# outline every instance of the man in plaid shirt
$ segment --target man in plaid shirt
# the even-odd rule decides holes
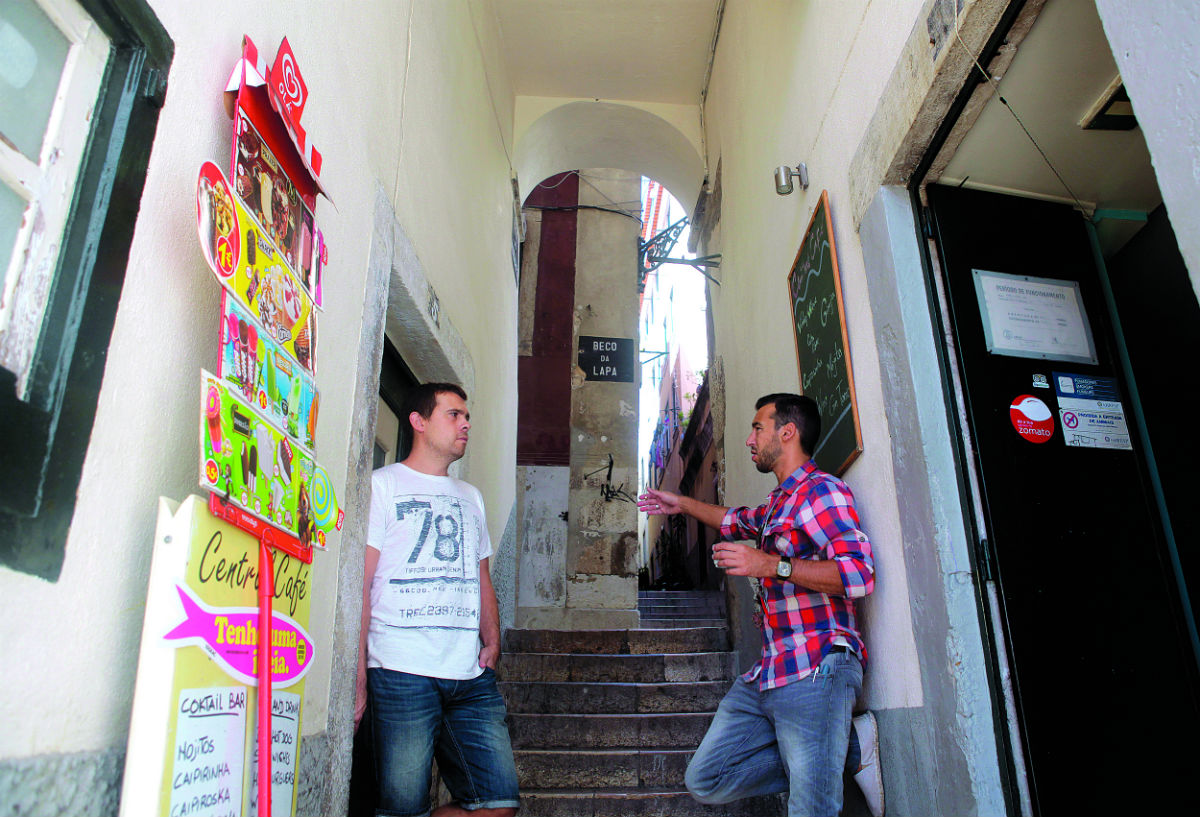
[[[779,484],[758,508],[725,508],[652,488],[639,498],[639,509],[650,514],[684,513],[720,531],[722,541],[713,547],[713,562],[731,575],[752,577],[761,583],[756,620],[761,619],[763,645],[761,659],[730,688],[686,773],[687,789],[702,803],[721,803],[752,796],[788,791],[788,815],[837,815],[842,808],[842,767],[853,771],[874,816],[883,813],[883,792],[877,752],[877,730],[871,713],[852,719],[852,709],[861,688],[866,649],[856,624],[853,599],[869,594],[875,585],[871,545],[860,525],[851,490],[842,481],[818,469],[810,458],[820,433],[820,415],[812,398],[780,393],[759,398],[747,443],[758,471],[775,475]],[[754,546],[736,540],[754,540]]]

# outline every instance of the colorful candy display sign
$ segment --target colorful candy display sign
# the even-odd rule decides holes
[[[221,378],[202,370],[201,375],[200,484],[206,489],[223,497],[228,502],[298,538],[303,545],[314,544],[324,548],[327,533],[340,528],[343,518],[326,473],[316,465],[310,453],[298,446],[259,414],[237,389]]]
[[[319,398],[311,373],[299,366],[274,338],[264,331],[250,311],[225,291],[222,296],[222,307],[220,331],[221,354],[218,370],[219,376],[238,391],[245,400],[255,406],[277,427],[285,431],[290,438],[309,450],[314,450]]]
[[[204,256],[218,280],[234,298],[256,316],[259,323],[290,357],[310,372],[315,371],[316,321],[312,300],[268,237],[259,228],[240,200],[234,196],[224,175],[213,162],[204,162],[199,173],[196,202],[198,234]]]

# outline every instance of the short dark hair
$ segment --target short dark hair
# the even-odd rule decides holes
[[[756,411],[771,403],[775,406],[773,414],[776,430],[789,423],[795,424],[799,434],[801,449],[806,456],[812,456],[820,436],[821,428],[820,412],[814,400],[806,396],[790,393],[772,393],[759,398],[755,405]]]
[[[423,383],[413,387],[403,396],[403,423],[410,424],[408,419],[412,412],[416,412],[422,417],[427,419],[431,416],[437,405],[437,396],[442,393],[453,393],[465,401],[468,397],[464,390],[456,384],[446,382]]]

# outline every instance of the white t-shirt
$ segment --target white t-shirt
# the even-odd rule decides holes
[[[477,677],[483,672],[478,663],[480,615],[480,561],[492,554],[482,497],[476,487],[452,477],[427,475],[398,463],[374,471],[367,545],[381,552],[370,592],[371,614],[368,643],[368,666],[439,678],[463,680]]]

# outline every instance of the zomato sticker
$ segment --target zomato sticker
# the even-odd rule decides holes
[[[1020,395],[1014,399],[1010,407],[1010,420],[1017,433],[1024,439],[1034,443],[1046,443],[1054,433],[1053,415],[1046,403],[1031,395]]]

